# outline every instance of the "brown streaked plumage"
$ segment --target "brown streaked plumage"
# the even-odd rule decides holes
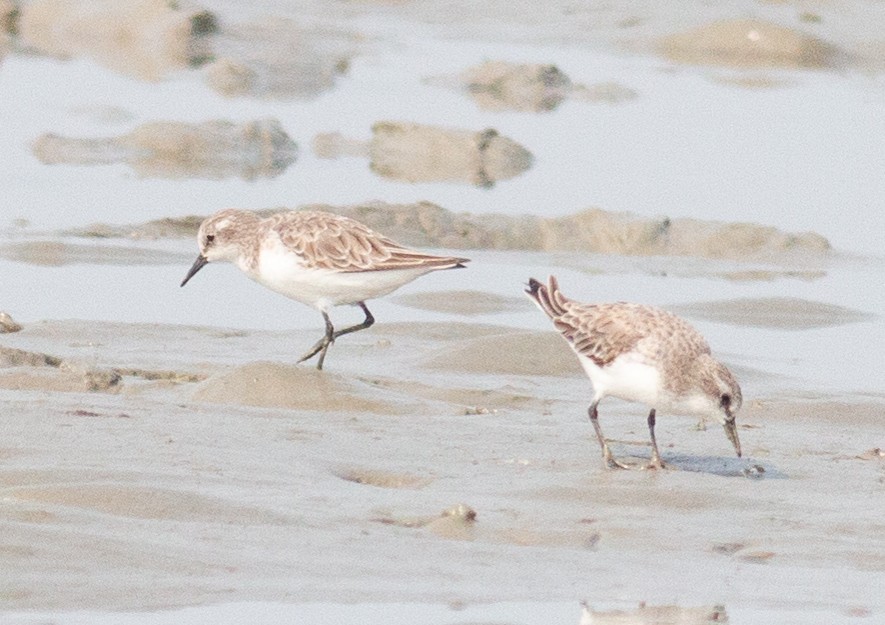
[[[588,412],[602,449],[605,462],[610,466],[626,467],[613,458],[599,426],[597,404],[607,395],[646,404],[650,409],[647,421],[652,445],[651,467],[662,467],[654,430],[657,409],[712,417],[722,424],[739,457],[741,452],[734,418],[742,403],[740,387],[729,370],[712,357],[710,347],[702,335],[684,320],[659,308],[632,303],[581,304],[562,295],[555,278],[551,276],[546,286],[531,278],[527,293],[550,319],[574,351],[593,385],[595,394]]]
[[[181,284],[185,285],[193,275],[210,261],[232,261],[247,275],[267,287],[291,298],[316,308],[322,313],[326,328],[325,334],[298,362],[302,362],[319,354],[317,368],[322,369],[327,350],[337,337],[370,327],[375,322],[364,301],[385,295],[426,273],[441,269],[462,268],[469,259],[434,255],[404,247],[350,218],[318,211],[289,211],[262,218],[248,211],[226,209],[208,218],[201,224],[198,235],[200,254]],[[331,307],[344,304],[359,305],[366,316],[362,323],[335,331],[328,314]]]

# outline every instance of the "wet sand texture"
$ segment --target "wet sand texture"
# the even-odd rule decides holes
[[[842,55],[834,46],[800,31],[757,19],[733,19],[719,21],[661,39],[657,50],[665,57],[674,62],[701,65],[715,65],[739,68],[809,68],[820,69],[834,66]]]
[[[572,96],[585,101],[599,103],[617,104],[631,100],[637,97],[638,93],[634,90],[617,82],[604,82],[591,85],[575,85],[572,91]]]
[[[211,13],[197,9],[184,9],[164,0],[101,0],[85,3],[74,0],[35,0],[22,5],[19,28],[22,43],[33,50],[62,58],[88,56],[116,71],[146,79],[157,79],[166,73],[201,63],[207,55],[205,35],[214,32],[216,20]]]
[[[103,246],[79,245],[54,241],[28,241],[24,242],[0,245],[0,258],[28,264],[47,266],[59,266],[79,263],[117,265],[150,265],[181,264],[186,263],[186,257],[175,253],[124,246]]]
[[[87,165],[125,163],[140,175],[146,177],[175,178],[189,177],[219,179],[237,176],[246,180],[275,177],[284,171],[297,157],[297,145],[291,140],[277,120],[267,119],[240,124],[218,120],[195,124],[175,122],[152,122],[141,125],[128,134],[117,137],[94,139],[69,138],[53,134],[45,134],[39,137],[32,146],[33,153],[43,164],[62,164]]]
[[[550,111],[556,108],[568,95],[572,87],[572,83],[568,76],[553,64],[517,64],[500,61],[488,61],[462,72],[461,80],[465,88],[480,108],[491,111],[512,110],[532,112]]]
[[[248,526],[260,524],[283,524],[290,520],[284,516],[257,509],[253,506],[240,506],[221,499],[192,492],[118,484],[90,484],[82,483],[69,485],[25,486],[8,489],[8,496],[16,501],[80,509],[124,518],[190,522],[209,522]]]
[[[337,132],[331,132],[329,133],[320,133],[315,136],[311,142],[311,146],[314,153],[318,158],[327,159],[335,159],[343,157],[358,157],[369,158],[370,154],[369,142],[348,138]]]
[[[355,46],[356,35],[316,26],[306,29],[290,19],[269,19],[243,24],[225,25],[213,39],[215,58],[206,68],[206,79],[211,88],[223,95],[233,97],[248,95],[256,97],[272,99],[314,98],[333,87],[336,79],[346,71]]]
[[[465,315],[481,315],[523,310],[526,304],[525,298],[519,297],[509,297],[476,290],[463,290],[459,291],[441,291],[422,293],[414,293],[396,296],[390,299],[401,305],[424,310]]]
[[[478,338],[460,342],[455,346],[427,358],[424,363],[430,368],[475,373],[487,373],[507,375],[548,375],[555,376],[580,375],[580,367],[563,339],[552,332],[528,332],[521,331]]]
[[[502,136],[492,129],[476,132],[400,122],[377,122],[372,128],[373,135],[369,147],[372,171],[384,177],[406,182],[457,182],[490,188],[496,181],[512,178],[527,170],[531,166],[532,158],[530,152],[512,140]]]
[[[668,307],[671,311],[693,317],[736,325],[791,330],[803,330],[836,326],[844,324],[872,320],[876,315],[840,306],[790,297],[768,297],[700,303]]]
[[[633,610],[596,611],[584,603],[581,619],[579,625],[707,625],[729,623],[729,618],[723,606],[696,607],[664,606],[647,606],[643,605]]]

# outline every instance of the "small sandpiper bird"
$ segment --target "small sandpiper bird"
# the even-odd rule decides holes
[[[701,334],[681,318],[659,308],[631,303],[582,304],[566,298],[559,290],[556,279],[551,276],[546,286],[531,278],[526,292],[553,322],[555,327],[568,342],[592,383],[594,394],[588,413],[601,446],[605,463],[610,467],[630,468],[614,459],[603,436],[598,420],[597,405],[607,395],[644,404],[650,408],[647,421],[652,447],[651,461],[647,468],[663,468],[654,432],[656,410],[710,417],[721,423],[738,456],[741,450],[734,417],[742,405],[741,389],[731,372],[713,357],[708,344]]]
[[[325,320],[325,335],[297,362],[303,362],[319,354],[317,369],[321,370],[329,347],[340,336],[368,328],[375,322],[364,301],[382,296],[431,271],[464,267],[468,259],[438,256],[404,247],[350,218],[317,211],[290,211],[263,218],[249,211],[229,209],[219,212],[203,221],[198,232],[199,255],[182,282],[183,287],[207,262],[231,261],[251,278],[274,291],[319,310]],[[332,307],[345,304],[358,305],[365,314],[364,322],[335,331],[328,313]]]

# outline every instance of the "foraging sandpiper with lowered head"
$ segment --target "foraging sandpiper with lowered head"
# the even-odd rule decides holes
[[[371,327],[375,320],[364,302],[370,299],[380,297],[431,271],[465,267],[466,258],[438,256],[404,247],[350,218],[318,211],[289,211],[263,218],[246,210],[226,209],[203,220],[198,233],[199,255],[182,282],[183,287],[206,263],[218,261],[233,262],[252,279],[277,292],[319,310],[325,322],[325,335],[297,362],[303,362],[319,354],[317,369],[322,370],[328,348],[340,336]],[[364,322],[335,331],[328,314],[332,307],[346,304],[359,306],[365,314]]]
[[[547,286],[531,278],[526,292],[552,321],[555,327],[568,342],[592,383],[594,394],[588,413],[601,446],[605,463],[610,467],[630,468],[614,459],[603,436],[598,420],[598,404],[607,395],[643,404],[650,408],[647,420],[652,450],[648,468],[664,468],[654,434],[656,410],[710,417],[721,423],[738,456],[742,453],[734,419],[742,404],[741,390],[732,373],[711,355],[710,347],[701,334],[680,317],[655,307],[631,303],[583,304],[569,299],[560,292],[556,279],[551,275]]]

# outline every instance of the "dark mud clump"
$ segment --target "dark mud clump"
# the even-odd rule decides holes
[[[226,121],[212,121],[196,124],[173,122],[152,122],[141,125],[128,134],[117,137],[93,139],[70,138],[52,134],[44,134],[36,140],[33,146],[34,155],[44,164],[92,165],[125,163],[141,176],[167,178],[199,178],[218,179],[237,177],[247,180],[275,177],[283,172],[297,157],[297,147],[277,121],[270,119],[238,124]]]

